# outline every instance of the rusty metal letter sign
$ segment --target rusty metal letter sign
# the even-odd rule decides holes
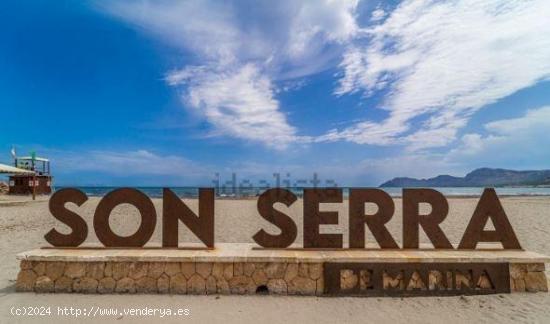
[[[95,212],[93,221],[96,234],[101,243],[107,247],[143,247],[151,237],[154,231],[156,224],[156,212],[153,204],[149,198],[144,194],[136,189],[122,188],[113,191],[107,194],[99,203]],[[141,216],[141,223],[137,231],[132,235],[125,237],[120,236],[113,232],[109,224],[110,214],[115,207],[124,203],[131,204],[137,208]]]
[[[146,195],[135,189],[123,188],[114,190],[101,199],[94,214],[93,225],[98,239],[107,247],[143,247],[150,239],[155,229],[157,216],[153,203]],[[436,249],[454,249],[440,226],[447,216],[449,208],[446,198],[440,193],[432,189],[403,189],[403,249],[419,249],[419,229],[422,228]],[[385,226],[393,216],[395,208],[392,198],[381,189],[351,188],[349,198],[349,248],[365,248],[365,226],[370,230],[381,249],[398,249],[398,245]],[[214,247],[214,189],[202,187],[199,191],[199,211],[197,216],[169,188],[163,191],[162,243],[165,248],[178,247],[178,227],[180,220],[209,248]],[[459,249],[475,249],[479,242],[500,242],[504,249],[522,249],[494,189],[487,188],[483,193],[459,245]],[[303,247],[321,249],[343,249],[343,236],[339,233],[321,233],[320,226],[330,224],[338,224],[337,212],[320,211],[320,203],[339,203],[343,201],[342,189],[336,188],[304,189],[303,214]],[[286,248],[295,242],[297,235],[297,225],[291,217],[273,207],[274,203],[281,203],[289,207],[297,201],[296,195],[286,189],[276,188],[265,191],[259,196],[257,208],[260,216],[280,229],[280,234],[272,234],[261,228],[253,237],[255,242],[265,248]],[[88,233],[88,226],[81,216],[65,207],[66,202],[80,206],[88,200],[86,194],[76,189],[61,189],[51,197],[49,204],[51,214],[71,229],[70,234],[63,234],[52,228],[45,236],[46,241],[57,247],[77,247],[85,241]],[[109,224],[109,218],[113,208],[124,203],[132,204],[139,210],[142,222],[135,233],[125,238],[113,232]],[[378,210],[373,214],[365,214],[365,203],[377,204]],[[420,214],[419,203],[428,203],[431,207],[430,214]],[[493,222],[495,230],[489,231],[484,229],[489,219]]]
[[[101,199],[95,211],[93,222],[96,234],[101,243],[107,247],[142,247],[150,240],[156,225],[156,213],[153,203],[146,195],[135,189],[121,188],[111,192]],[[163,204],[163,247],[177,247],[178,235],[178,221],[180,220],[208,247],[214,247],[214,190],[210,188],[200,188],[199,193],[199,214],[198,218],[170,189],[164,189]],[[72,231],[70,234],[62,234],[53,228],[45,236],[46,241],[56,247],[77,247],[85,241],[88,233],[88,228],[85,221],[82,217],[66,208],[65,204],[71,202],[80,206],[89,198],[81,190],[67,188],[56,191],[52,196],[49,203],[50,211],[54,217],[70,227]],[[113,232],[109,224],[109,218],[112,211],[115,207],[124,203],[131,204],[137,208],[141,217],[141,223],[137,231],[132,235],[125,237],[120,236]]]
[[[320,225],[325,224],[338,224],[338,212],[323,212],[319,211],[319,203],[342,203],[342,189],[331,188],[330,189],[304,189],[304,219],[303,223],[304,231],[304,248],[343,248],[343,242],[342,234],[320,234]]]
[[[381,248],[388,249],[397,249],[398,245],[385,226],[386,223],[390,221],[394,213],[395,208],[393,200],[389,194],[384,191],[377,189],[354,189],[350,191],[349,204],[349,240],[350,248],[365,248],[365,222]],[[377,205],[378,209],[374,215],[365,215],[365,203],[373,203]]]
[[[52,215],[57,219],[70,227],[72,232],[69,234],[61,234],[55,229],[51,229],[45,236],[46,241],[55,246],[77,247],[85,241],[88,233],[88,227],[85,221],[77,214],[65,208],[66,203],[70,202],[80,206],[89,198],[80,190],[68,188],[57,191],[50,199],[49,204],[49,208]]]
[[[291,191],[279,188],[267,190],[259,196],[257,205],[259,214],[265,219],[278,227],[282,232],[276,236],[268,233],[262,229],[253,236],[254,241],[260,245],[260,246],[272,248],[285,248],[289,246],[295,241],[297,234],[297,227],[293,220],[289,216],[274,209],[272,204],[279,202],[284,204],[288,207],[296,201],[297,197]]]
[[[171,190],[164,188],[163,193],[163,247],[178,247],[178,223],[180,219],[207,247],[214,247],[214,189],[199,188],[199,214],[198,218]]]
[[[446,217],[449,209],[447,201],[442,194],[432,189],[403,189],[403,249],[419,249],[419,227],[422,227],[436,249],[454,249],[439,225]],[[349,199],[349,241],[350,248],[365,248],[365,223],[382,249],[395,249],[399,247],[384,225],[390,220],[394,212],[394,203],[387,193],[380,189],[373,189],[351,188]],[[483,193],[460,245],[459,249],[475,249],[478,242],[501,242],[504,249],[522,249],[509,221],[493,188],[486,188]],[[304,189],[303,213],[304,217],[304,248],[342,248],[342,234],[326,233],[320,234],[319,226],[325,224],[337,224],[338,218],[336,212],[319,212],[319,203],[335,203],[342,202],[342,190],[337,188],[320,188],[316,189]],[[261,235],[264,239],[255,241],[265,248],[285,248],[289,246],[289,242],[267,237],[265,231],[261,230],[255,237]],[[296,226],[290,225],[280,226],[280,221],[276,222],[264,216],[281,230],[280,237],[295,237],[293,232],[285,233],[286,228],[292,229]],[[375,203],[378,207],[378,212],[373,215],[365,215],[365,202]],[[431,214],[425,215],[419,213],[419,203],[429,203],[432,208]],[[494,222],[495,231],[483,231],[489,218]],[[289,216],[277,212],[280,220],[293,221]],[[262,209],[269,208],[262,204]]]
[[[448,203],[444,196],[436,190],[430,189],[403,189],[403,248],[408,249],[417,249],[419,246],[419,227],[422,226],[426,234],[436,249],[453,249],[452,245],[439,226],[440,223],[446,218],[449,208]],[[419,203],[427,203],[431,205],[431,211],[429,215],[419,215]]]
[[[510,293],[509,264],[505,263],[341,263],[325,262],[324,267],[324,280],[325,294],[332,295],[402,296],[453,295]]]
[[[471,219],[466,229],[466,231],[459,245],[460,249],[475,249],[478,242],[500,242],[505,249],[519,249],[520,245],[511,225],[502,207],[494,190],[485,190],[482,195]],[[484,229],[489,217],[492,221],[495,229],[494,231],[485,231]]]

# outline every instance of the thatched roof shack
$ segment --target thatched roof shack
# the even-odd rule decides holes
[[[52,178],[50,174],[49,160],[42,158],[22,157],[15,160],[15,166],[0,164],[0,174],[5,174],[9,175],[9,194],[24,195],[35,195],[50,194],[52,191]]]
[[[4,165],[6,164],[0,164],[0,174],[18,174],[25,175],[25,174],[29,175],[33,175],[35,173],[32,171],[14,167],[15,166]]]

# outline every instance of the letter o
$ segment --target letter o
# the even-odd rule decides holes
[[[143,247],[150,239],[154,231],[156,224],[156,212],[152,201],[143,193],[135,189],[129,188],[121,188],[110,192],[101,200],[96,209],[94,216],[94,229],[99,240],[105,247]],[[112,211],[116,206],[124,203],[131,204],[137,208],[141,217],[141,222],[139,228],[134,234],[124,237],[120,236],[113,232],[109,224],[109,218]]]

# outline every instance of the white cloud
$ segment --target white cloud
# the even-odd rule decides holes
[[[192,161],[178,156],[172,155],[161,156],[146,150],[122,151],[91,150],[91,151],[79,152],[51,151],[52,159],[56,168],[61,172],[89,171],[98,172],[120,176],[143,175],[171,175],[175,177],[190,175],[197,176],[205,174],[206,169]]]
[[[371,21],[375,21],[374,22],[382,20],[385,16],[386,18],[386,13],[383,9],[379,8],[375,10],[371,13]]]
[[[297,132],[280,109],[280,103],[275,97],[276,89],[274,82],[302,77],[323,70],[336,63],[341,51],[340,44],[351,38],[357,30],[354,13],[358,0],[336,1],[283,1],[247,4],[243,2],[197,1],[119,1],[100,4],[101,8],[115,16],[130,22],[175,46],[181,47],[190,53],[193,66],[186,66],[168,73],[166,78],[169,83],[181,88],[187,103],[193,108],[203,113],[205,117],[216,129],[217,134],[257,141],[280,149],[295,141],[304,142],[307,138],[296,136]]]
[[[320,2],[316,1],[303,2],[301,8],[298,9],[295,16],[291,18],[291,25],[289,31],[288,48],[287,50],[290,57],[306,57],[312,54],[318,54],[318,48],[324,46],[326,42],[323,38],[329,41],[333,41],[342,43],[347,41],[357,32],[358,28],[353,13],[357,5],[358,1],[355,0],[351,1],[324,1]],[[312,51],[312,46],[317,49]]]
[[[547,133],[550,128],[550,105],[536,109],[530,110],[523,116],[516,118],[499,120],[487,123],[485,127],[487,135],[472,133],[464,135],[459,146],[448,153],[445,160],[452,161],[465,165],[475,163],[472,167],[489,166],[512,168],[548,168],[548,161],[550,161],[550,138]]]
[[[270,79],[260,73],[258,67],[252,64],[247,64],[234,71],[223,70],[210,70],[205,67],[190,67],[171,73],[168,78],[170,84],[177,85],[184,84],[188,86],[186,100],[191,106],[201,111],[220,133],[239,138],[261,141],[267,145],[283,149],[287,144],[296,140],[295,129],[287,123],[285,115],[279,111],[279,103],[274,98],[273,88]]]
[[[333,142],[343,139],[350,140],[359,144],[386,145],[394,144],[398,141],[394,137],[395,134],[406,130],[406,128],[403,124],[391,119],[388,119],[381,124],[368,121],[359,122],[352,127],[339,131],[335,128],[324,135],[320,136],[315,139],[318,142],[322,142],[326,141]]]
[[[190,51],[195,55],[203,57],[208,60],[215,60],[230,62],[235,59],[234,54],[238,49],[240,33],[236,25],[237,21],[233,14],[231,5],[224,2],[204,0],[206,1],[113,1],[97,3],[100,8],[116,17],[130,22],[144,31],[160,38],[170,44]]]
[[[358,25],[358,0],[338,1],[284,1],[270,2],[206,1],[113,1],[98,4],[104,10],[169,43],[186,51],[186,66],[177,67],[166,74],[166,81],[180,91],[188,107],[201,113],[214,128],[213,135],[228,136],[261,143],[277,148],[284,148],[295,142],[349,141],[368,145],[403,145],[410,151],[446,146],[453,142],[474,113],[485,106],[550,77],[550,39],[544,31],[550,30],[550,2],[546,0],[505,1],[501,0],[404,1],[391,11],[378,7],[370,13],[370,27],[365,28]],[[359,92],[366,97],[376,94],[385,94],[379,108],[388,111],[388,117],[382,120],[364,120],[343,129],[333,129],[316,138],[301,135],[283,111],[277,95],[286,89],[285,83],[299,83],[305,77],[339,65],[342,74],[334,93],[338,96]]]
[[[339,95],[361,91],[367,96],[380,89],[389,90],[381,107],[389,111],[389,117],[381,122],[366,121],[340,131],[332,131],[328,137],[332,140],[342,139],[355,142],[384,145],[395,144],[407,144],[410,150],[447,145],[455,139],[459,130],[466,125],[473,113],[485,106],[550,77],[550,39],[545,31],[550,30],[550,2],[545,0],[515,1],[485,1],[461,0],[457,1],[404,1],[381,23],[366,31],[369,36],[368,46],[350,46],[341,63],[344,74],[335,93]]]
[[[359,184],[369,183],[379,184],[384,181],[401,176],[420,178],[428,178],[443,174],[450,174],[456,176],[463,176],[467,173],[477,168],[486,167],[522,170],[531,169],[548,169],[550,158],[550,137],[547,133],[550,129],[550,105],[529,110],[524,115],[514,118],[498,120],[486,123],[484,127],[484,133],[469,133],[462,136],[458,146],[450,151],[441,153],[429,152],[404,152],[395,156],[379,158],[370,158],[354,165],[349,174],[345,173],[346,168],[345,164],[332,165],[336,169],[329,174],[336,174],[338,179],[360,179]]]

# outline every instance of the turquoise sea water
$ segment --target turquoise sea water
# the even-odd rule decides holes
[[[550,196],[550,187],[503,187],[496,189],[498,196]],[[234,198],[255,197],[268,188],[250,187],[243,188],[227,187],[216,188],[216,195],[220,197]],[[441,192],[446,196],[480,196],[483,190],[481,187],[443,187],[441,188],[432,188]],[[185,198],[192,198],[198,196],[198,187],[170,187],[170,189],[180,197]],[[76,187],[90,196],[103,196],[118,187]],[[155,198],[162,197],[163,187],[135,187],[150,197]],[[381,188],[394,197],[400,197],[402,193],[402,188]],[[294,188],[284,188],[293,192],[298,196],[302,196],[303,188],[292,187]],[[345,198],[348,194],[350,188],[342,188]],[[58,190],[64,187],[57,187]]]

